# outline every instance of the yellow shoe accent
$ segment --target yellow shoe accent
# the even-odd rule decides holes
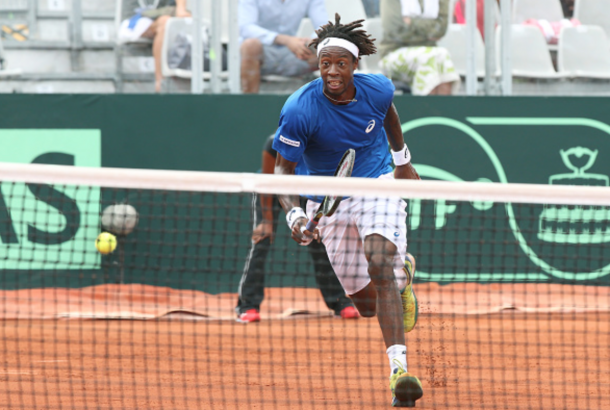
[[[407,285],[401,292],[401,297],[403,309],[403,315],[404,331],[407,333],[413,330],[417,322],[418,316],[418,304],[417,299],[413,290],[413,281],[415,272],[413,268],[413,262],[411,255],[407,255],[405,262],[405,267],[403,268],[407,276]]]
[[[407,372],[400,365],[390,377],[390,389],[392,393],[392,407],[415,407],[415,401],[423,396],[423,389],[420,380],[415,376]]]

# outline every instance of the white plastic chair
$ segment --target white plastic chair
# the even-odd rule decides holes
[[[363,24],[363,28],[372,38],[376,39],[375,44],[378,49],[383,37],[383,29],[380,16],[366,20]],[[367,73],[380,73],[381,71],[378,66],[381,58],[378,52],[370,56],[363,56],[359,63],[359,71]]]
[[[558,68],[559,72],[570,76],[603,79],[610,79],[610,47],[608,43],[608,39],[603,29],[597,26],[579,26],[577,27],[563,28],[559,37],[558,60]]]
[[[563,11],[560,0],[514,0],[513,7],[513,23],[518,24],[528,19],[544,19],[550,21],[550,22],[559,21],[564,18]]]
[[[446,35],[436,43],[440,47],[444,47],[450,52],[451,58],[458,74],[462,76],[466,76],[467,58],[467,26],[459,24],[449,24]],[[475,30],[476,54],[476,73],[478,77],[485,77],[485,46],[479,30]]]
[[[176,77],[184,79],[191,79],[193,75],[192,70],[188,70],[177,68],[170,68],[168,64],[168,55],[169,49],[174,42],[179,33],[192,33],[192,28],[193,22],[192,18],[170,18],[167,23],[164,38],[162,50],[162,59],[161,63],[162,69],[162,73],[164,77]],[[210,71],[202,73],[203,79],[208,81],[211,77]],[[228,71],[223,71],[220,75],[221,80],[226,80],[228,77]],[[209,27],[209,21],[203,21]]]
[[[325,4],[329,20],[333,22],[335,21],[335,13],[339,13],[341,17],[341,24],[349,23],[353,21],[367,18],[365,10],[361,0],[325,0]]]
[[[605,31],[607,36],[610,37],[610,2],[607,0],[576,0],[574,6],[574,18],[578,19],[583,25],[593,25],[602,27]]]
[[[566,74],[557,73],[554,69],[544,36],[538,28],[533,26],[525,26],[518,24],[513,24],[511,27],[511,40],[512,76],[531,78],[544,79],[558,79],[566,77]],[[501,50],[501,32],[502,28],[500,25],[496,31],[496,50]],[[500,75],[501,61],[501,52],[496,52],[496,67],[498,67],[497,75]]]
[[[306,17],[301,20],[301,21],[298,29],[296,35],[298,37],[308,38],[312,36],[315,30],[313,26],[313,24],[310,18]]]

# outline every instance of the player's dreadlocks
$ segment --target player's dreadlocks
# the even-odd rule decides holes
[[[343,39],[352,42],[358,47],[360,56],[370,55],[375,54],[377,50],[374,41],[377,39],[372,39],[370,35],[365,30],[355,30],[364,26],[361,23],[365,20],[358,20],[344,25],[340,23],[340,16],[337,12],[335,15],[335,23],[330,22],[316,30],[317,38],[312,41],[309,46],[316,49],[322,40],[329,37],[334,37]]]

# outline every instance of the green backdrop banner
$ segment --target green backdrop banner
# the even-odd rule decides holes
[[[252,96],[0,95],[0,161],[50,163],[85,166],[244,172],[255,172],[260,166],[262,143],[276,126],[286,96]],[[453,98],[396,96],[395,101],[418,173],[427,179],[555,184],[608,185],[610,170],[610,100],[603,98]],[[550,233],[547,224],[560,213],[568,214],[584,210],[486,203],[455,203],[447,201],[410,201],[410,251],[418,256],[419,279],[443,282],[460,281],[500,282],[505,281],[574,281],[586,284],[610,284],[610,252],[602,252],[610,237],[607,210],[599,209],[589,231]],[[0,287],[15,288],[48,285],[51,274],[54,286],[82,286],[118,280],[159,284],[159,272],[148,272],[137,267],[151,264],[142,248],[152,235],[139,228],[123,242],[124,260],[119,263],[117,254],[102,258],[90,247],[99,230],[95,211],[118,199],[101,189],[86,196],[71,189],[60,191],[26,185],[10,188],[3,184],[0,197],[0,265],[4,275]],[[217,286],[203,288],[209,292],[234,291],[243,267],[249,242],[249,225],[222,237],[223,246],[196,258],[184,258],[200,261],[180,266],[180,276],[174,275],[176,255],[156,254],[154,265],[161,267],[164,285],[202,289],[201,275],[223,275]],[[36,213],[54,206],[61,211],[55,232],[36,236]],[[295,275],[293,280],[271,276],[270,285],[315,285],[311,276]],[[248,195],[235,197],[240,209],[226,219],[248,218]],[[287,249],[307,271],[312,270],[307,256],[290,242]],[[184,203],[190,200],[177,192],[155,196],[157,201]],[[141,225],[158,223],[158,208],[141,213]],[[17,190],[29,193],[28,206],[14,204]],[[61,215],[79,221],[74,232],[68,232]],[[275,264],[271,253],[269,272],[285,273],[286,267]],[[76,250],[80,260],[66,259],[64,249]],[[211,245],[220,241],[211,233],[200,240]],[[470,229],[473,220],[481,221],[480,230]],[[456,269],[452,272],[441,271],[448,263]],[[278,235],[289,236],[282,223]],[[469,221],[458,217],[461,213],[471,215]],[[161,223],[156,230],[171,229]],[[21,262],[14,257],[21,248]],[[177,211],[178,218],[189,218]],[[82,213],[70,212],[70,206]]]

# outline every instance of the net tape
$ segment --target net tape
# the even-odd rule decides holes
[[[337,179],[332,177],[271,175],[263,174],[162,170],[148,170],[117,168],[93,168],[52,165],[0,163],[0,180],[4,181],[38,183],[76,185],[93,185],[102,187],[121,188],[235,193],[240,192],[251,192],[268,194],[317,195],[367,195],[382,198],[403,197],[401,198],[436,199],[463,201],[488,201],[517,203],[610,206],[610,190],[606,187],[580,186],[558,186],[538,184],[499,183],[396,180],[383,180],[362,178]]]

